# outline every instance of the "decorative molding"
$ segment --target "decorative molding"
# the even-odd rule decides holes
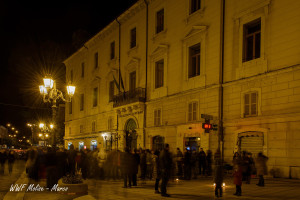
[[[242,17],[248,15],[253,12],[259,9],[269,6],[269,5],[271,2],[271,0],[265,0],[261,2],[255,5],[256,6],[249,7],[246,9],[242,11],[235,15],[234,15],[233,19],[236,20],[240,19]],[[268,10],[269,9],[265,10],[268,14]]]

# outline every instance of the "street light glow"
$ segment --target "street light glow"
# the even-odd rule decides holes
[[[50,128],[53,129],[54,127],[54,125],[52,124],[50,124]]]
[[[47,94],[47,90],[45,86],[41,85],[39,86],[40,92],[40,93],[44,95],[45,94]]]
[[[46,77],[43,79],[45,88],[51,88],[52,90],[54,82],[53,79],[49,78],[50,77]]]
[[[18,133],[18,130],[14,131],[17,133]]]
[[[12,125],[9,123],[6,125],[9,127]]]
[[[14,130],[16,128],[13,127],[10,129]]]
[[[39,128],[44,128],[44,123],[40,123],[39,126]]]
[[[75,92],[75,88],[77,87],[69,85],[67,87],[67,92],[70,97],[72,97],[73,96]]]
[[[47,134],[44,136],[49,137],[49,135]]]
[[[42,135],[43,134],[39,133],[39,137],[42,137]]]

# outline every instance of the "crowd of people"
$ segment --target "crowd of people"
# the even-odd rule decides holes
[[[224,165],[220,150],[218,148],[214,154],[209,150],[205,153],[201,147],[199,152],[185,148],[183,152],[178,147],[175,153],[169,152],[169,145],[166,143],[162,150],[136,149],[131,150],[126,147],[124,151],[116,150],[107,151],[95,148],[94,150],[85,149],[77,150],[71,144],[69,150],[62,148],[56,149],[49,147],[33,147],[28,150],[26,156],[26,171],[29,178],[38,181],[41,179],[47,179],[47,187],[51,188],[62,177],[68,175],[74,175],[80,173],[83,179],[89,178],[107,180],[124,180],[123,188],[129,188],[133,186],[137,186],[137,180],[140,179],[140,184],[144,184],[148,180],[155,180],[154,192],[166,197],[170,196],[167,192],[166,188],[169,180],[177,178],[187,180],[196,179],[198,175],[203,176],[212,176],[215,184],[215,194],[217,197],[222,196],[222,188],[224,172]],[[232,163],[233,169],[233,181],[236,186],[236,191],[235,195],[240,196],[242,192],[241,190],[242,182],[250,184],[252,174],[256,174],[259,178],[258,186],[264,186],[264,175],[267,174],[267,167],[266,162],[269,159],[260,152],[255,160],[250,152],[244,152],[240,155],[237,151],[233,157]],[[8,159],[9,173],[11,173],[13,168],[13,164],[16,158],[16,153],[12,150],[1,149],[0,152],[0,174],[4,174],[4,163]]]
[[[13,170],[13,165],[18,156],[17,155],[14,150],[0,149],[0,174],[2,174],[3,176],[5,169],[5,164],[7,159],[8,166],[8,170],[10,176],[11,175]]]

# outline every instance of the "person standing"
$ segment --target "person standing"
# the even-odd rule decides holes
[[[215,192],[215,196],[218,197],[222,197],[222,192],[223,174],[223,166],[220,151],[218,148],[217,150],[214,157],[215,163],[214,174]]]
[[[182,173],[183,173],[182,169],[183,159],[183,154],[181,150],[179,149],[181,148],[177,148],[176,160],[177,164],[177,175],[178,177],[182,177]]]
[[[8,158],[7,156],[8,160],[8,164],[9,174],[11,175],[12,174],[13,166],[13,165],[15,161],[16,156],[14,151],[12,150],[10,150],[8,154]]]
[[[161,171],[161,176],[162,180],[161,187],[161,196],[168,197],[170,197],[169,193],[168,195],[166,189],[168,181],[170,177],[172,168],[172,156],[170,152],[169,151],[169,144],[165,144],[164,150],[160,153],[159,160],[159,164]]]
[[[160,151],[156,150],[153,155],[152,158],[153,173],[153,177],[155,180],[155,193],[160,194],[158,187],[159,187],[159,182],[161,177],[159,163],[159,152]]]
[[[242,181],[242,169],[241,165],[236,165],[236,168],[235,166],[233,175],[234,179],[234,183],[236,186],[236,193],[235,191],[234,195],[239,196],[241,196],[242,190],[241,191]]]
[[[123,188],[127,188],[127,187],[131,188],[131,183],[133,171],[133,166],[132,166],[134,158],[132,154],[130,153],[128,148],[125,148],[124,153],[122,153],[121,158],[122,173],[124,181],[124,185]],[[128,185],[127,183],[128,180]]]
[[[262,154],[264,153],[260,152],[259,151],[256,161],[257,176],[259,177],[259,181],[257,185],[260,186],[264,187],[264,175],[267,175],[267,167],[266,163],[268,159],[268,157]]]
[[[204,151],[203,152],[203,148],[200,148],[200,151],[198,155],[198,161],[199,167],[198,165],[199,169],[199,175],[205,175],[206,169],[206,155]]]
[[[1,149],[0,152],[0,166],[1,164],[0,169],[0,174],[4,174],[4,165],[7,158],[6,151],[5,149]]]
[[[191,156],[190,149],[189,151],[186,147],[184,154],[183,162],[184,166],[184,179],[186,180],[190,180],[191,178]]]
[[[137,154],[137,149],[134,149],[133,154],[134,159],[132,160],[134,161],[133,164],[133,171],[132,180],[133,184],[131,185],[136,186],[137,186],[137,179],[138,169],[140,161],[140,158],[138,152]]]

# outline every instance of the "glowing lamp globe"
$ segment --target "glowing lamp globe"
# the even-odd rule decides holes
[[[73,86],[69,85],[68,87],[67,85],[67,92],[70,97],[72,97],[74,95],[75,91],[75,86]]]
[[[45,86],[41,85],[39,86],[40,92],[40,93],[44,95],[45,94],[47,94],[47,90]]]
[[[50,78],[46,77],[42,80],[44,81],[44,86],[47,88],[53,88],[54,81]]]

